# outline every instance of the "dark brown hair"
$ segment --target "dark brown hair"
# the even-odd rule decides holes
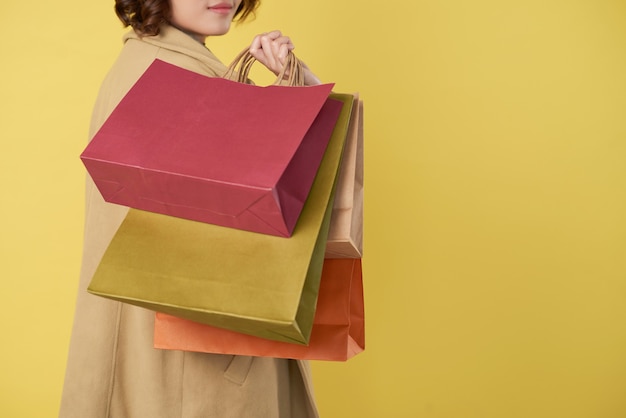
[[[130,26],[141,36],[150,36],[158,34],[160,25],[169,21],[170,9],[169,0],[115,0],[115,12],[126,28]],[[261,0],[242,0],[235,14],[235,21],[243,21],[250,16],[254,14],[255,9],[259,6]]]

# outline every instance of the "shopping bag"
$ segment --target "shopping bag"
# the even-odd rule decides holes
[[[304,87],[269,86],[261,87],[219,78],[207,77],[156,59],[121,101],[81,154],[81,159],[103,197],[106,201],[144,210],[261,233],[287,237],[291,235],[308,194],[338,116],[337,107],[329,104],[328,96],[333,84]]]
[[[346,94],[333,94],[331,105],[337,104],[342,110],[298,223],[291,238],[261,234],[178,218],[156,213],[131,209],[110,243],[88,287],[88,291],[94,294],[203,323],[265,338],[304,344],[309,340],[315,308],[332,205],[331,197],[345,139],[354,97]]]
[[[338,176],[332,215],[325,256],[327,258],[361,258],[363,254],[363,180],[364,176],[363,141],[363,101],[355,100],[340,169]]]
[[[212,353],[272,357],[313,360],[346,361],[365,349],[364,308],[361,259],[326,259],[324,263],[315,315],[309,344],[306,346],[268,340],[218,328],[156,312],[154,338],[154,348]]]

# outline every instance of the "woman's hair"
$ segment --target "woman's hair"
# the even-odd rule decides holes
[[[162,23],[169,22],[170,10],[169,0],[115,0],[115,7],[116,14],[123,23],[125,27],[131,26],[140,36],[150,36],[159,34],[159,27]],[[235,20],[242,21],[254,13],[261,0],[242,0],[235,14]]]

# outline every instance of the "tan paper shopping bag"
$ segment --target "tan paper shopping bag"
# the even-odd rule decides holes
[[[338,176],[330,228],[327,242],[325,258],[360,258],[363,254],[363,187],[364,173],[363,138],[363,101],[355,100],[340,169]]]

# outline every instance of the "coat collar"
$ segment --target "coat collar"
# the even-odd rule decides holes
[[[131,39],[139,40],[155,46],[177,52],[195,58],[211,68],[216,74],[224,74],[227,68],[210,50],[189,35],[174,27],[167,24],[161,25],[159,34],[155,36],[147,36],[141,37],[131,30],[123,36],[123,41],[126,42]]]

